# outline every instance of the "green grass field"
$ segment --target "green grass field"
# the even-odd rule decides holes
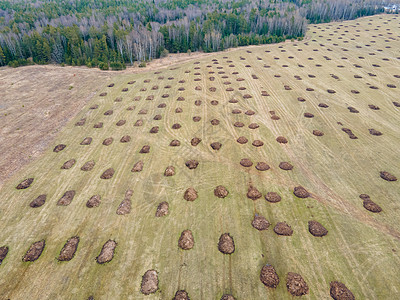
[[[237,299],[293,299],[286,288],[287,272],[300,273],[310,288],[304,299],[329,299],[330,281],[342,281],[358,299],[392,299],[400,290],[398,275],[400,264],[400,228],[399,181],[389,182],[380,178],[380,170],[400,176],[400,109],[391,102],[399,100],[400,76],[400,18],[390,14],[340,23],[311,25],[304,41],[237,49],[183,64],[174,69],[159,69],[161,73],[117,74],[110,82],[116,86],[101,89],[108,95],[95,97],[62,131],[44,155],[14,175],[1,190],[0,215],[1,219],[0,246],[9,246],[9,252],[0,267],[0,299],[86,299],[92,295],[96,299],[172,299],[176,291],[184,289],[192,299],[220,299],[223,294],[231,294]],[[146,296],[140,292],[142,276],[149,268],[158,271],[159,287],[156,293]],[[281,280],[276,289],[266,288],[259,279],[261,268],[266,264],[273,264]],[[72,236],[80,236],[79,248],[70,262],[59,262],[57,258],[65,242]],[[113,260],[102,266],[95,261],[103,245],[110,238],[118,243]],[[254,201],[246,197],[248,186],[253,185],[264,195],[268,192],[277,192],[283,199],[277,203],[267,202],[263,197]],[[44,238],[47,243],[39,259],[33,262],[21,261],[31,244]],[[227,231],[233,237],[236,249],[230,256],[218,251],[219,236]],[[178,239],[185,228],[192,230],[195,242],[193,250],[178,249]],[[116,211],[128,188],[133,190],[131,213],[117,216]],[[317,220],[330,232],[322,238],[312,236],[307,229],[309,220]],[[383,209],[379,214],[366,211],[359,194],[367,194]],[[258,231],[250,225],[255,213],[263,215],[271,224],[267,231]],[[294,231],[293,236],[279,236],[272,230],[279,221],[286,221]],[[57,206],[57,201],[67,190],[76,190],[76,195],[69,206]],[[302,200],[293,195],[293,188],[301,184],[313,195]],[[162,200],[169,202],[169,215],[155,218],[156,208]],[[184,201],[183,194],[188,187],[195,187],[199,197],[193,202]],[[44,206],[32,209],[28,204],[40,194],[48,194]],[[102,195],[100,207],[86,208],[86,201],[94,194]],[[229,194],[224,200],[214,196],[214,188],[219,185],[227,187]],[[17,190],[16,186],[27,177],[35,178],[29,189]],[[107,168],[114,168],[115,174],[110,180],[99,179]],[[131,173],[132,166],[141,159],[144,163],[143,172]],[[95,160],[94,170],[86,172],[79,170],[89,160]],[[257,171],[254,166],[262,160],[272,167],[266,171]],[[196,159],[200,165],[191,171],[184,164],[189,159]],[[286,160],[295,167],[290,171],[283,171],[277,166]],[[250,169],[240,166],[241,158],[250,158],[254,164]],[[76,164],[69,170],[60,169],[63,163],[76,158]],[[175,166],[176,174],[170,177],[163,176],[168,165]],[[351,129],[358,139],[350,139],[342,127]],[[52,149],[60,143],[68,146],[56,154]],[[79,145],[86,136],[94,138],[90,145]],[[197,147],[190,145],[194,136],[203,139]],[[250,140],[245,145],[235,142],[240,135]],[[209,146],[219,141],[223,147],[217,152]],[[144,145],[150,145],[150,154],[138,153]],[[121,144],[120,137],[130,134],[131,142]],[[288,144],[280,144],[275,139],[279,136],[287,137]],[[115,141],[107,147],[101,144],[109,136]],[[371,128],[381,131],[383,135],[375,136],[368,133]],[[263,140],[263,147],[253,147],[253,140]],[[168,146],[173,139],[180,140],[180,147]],[[160,126],[157,134],[148,133],[153,126]],[[85,126],[74,126],[82,118],[86,118]],[[248,129],[249,123],[258,123],[259,129]],[[319,137],[311,133],[318,129],[325,134]],[[348,106],[355,107],[360,113],[350,113]],[[271,119],[270,110],[279,116],[279,120]],[[143,119],[143,126],[133,126],[138,119]],[[127,120],[124,126],[116,126],[118,120]],[[104,122],[103,128],[92,128],[98,122]],[[244,114],[248,109],[257,112],[251,116]],[[219,119],[219,125],[211,125],[211,119]],[[243,122],[245,127],[234,127],[237,121]],[[176,122],[183,126],[179,129],[171,129]],[[306,112],[314,114],[314,118],[304,118]],[[242,114],[232,114],[232,109],[240,109]],[[104,112],[111,109],[113,114],[105,117]],[[198,123],[191,120],[196,116],[202,117]],[[378,106],[379,110],[369,109],[370,104]],[[166,108],[158,108],[159,103],[166,103]],[[318,107],[320,103],[328,104],[327,108]],[[158,114],[162,116],[161,120],[152,119]],[[99,109],[88,109],[96,103]],[[262,91],[267,91],[270,96],[262,96]],[[145,100],[152,94],[155,100]],[[138,114],[144,108],[148,114]],[[180,95],[185,101],[176,101]],[[182,113],[174,112],[180,106]],[[113,101],[121,96],[122,102]]]

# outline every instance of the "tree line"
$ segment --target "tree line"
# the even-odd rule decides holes
[[[104,70],[111,69],[118,70],[137,63],[143,67],[146,61],[173,53],[197,51],[214,52],[233,47],[273,43],[291,39],[301,39],[305,35],[307,24],[351,19],[383,12],[383,8],[379,1],[371,0],[336,0],[332,1],[318,0],[201,0],[75,0],[65,1],[59,0],[33,1],[17,0],[2,0],[0,4],[0,66],[9,65],[14,67],[33,63],[40,64],[54,63],[72,65],[85,65],[89,67],[98,67]]]

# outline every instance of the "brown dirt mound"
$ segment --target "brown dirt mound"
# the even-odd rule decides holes
[[[250,116],[255,114],[255,111],[251,110],[247,110],[245,113],[245,114]]]
[[[135,163],[131,171],[132,172],[141,172],[143,169],[144,163],[143,161],[139,161]]]
[[[288,142],[287,138],[286,138],[282,136],[278,136],[276,139],[276,140],[278,143],[282,143],[284,144],[288,143]]]
[[[380,108],[379,107],[372,104],[369,104],[368,107],[373,110],[379,110]]]
[[[145,294],[143,295],[148,295],[154,293],[158,290],[158,283],[159,285],[158,275],[156,271],[154,270],[149,270],[142,276],[141,289],[141,293]]]
[[[322,131],[318,130],[313,130],[313,135],[318,136],[323,136],[324,134]]]
[[[400,103],[395,101],[392,102],[395,107],[400,107]]]
[[[304,117],[308,118],[312,118],[315,116],[311,113],[304,113]]]
[[[343,130],[350,138],[351,139],[358,139],[357,136],[355,136],[353,132],[351,132],[353,131],[347,128],[342,128],[342,132]]]
[[[249,186],[247,194],[247,196],[249,199],[256,200],[262,197],[261,191],[260,193],[259,190],[253,186]]]
[[[113,101],[116,102],[122,102],[122,97],[118,97]]]
[[[182,113],[183,111],[183,109],[179,107],[175,109],[175,113]]]
[[[162,103],[158,105],[158,108],[165,108],[166,107],[166,103]]]
[[[236,99],[231,99],[230,98],[229,103],[238,103],[238,100]]]
[[[172,125],[172,129],[180,129],[182,126],[178,123]]]
[[[187,292],[184,290],[180,290],[176,292],[174,297],[173,300],[190,300],[190,299]]]
[[[267,230],[270,225],[270,223],[266,220],[264,216],[256,214],[255,214],[254,218],[251,223],[253,227],[260,231],[265,230]]]
[[[374,129],[368,129],[370,134],[376,136],[381,136],[382,134],[383,133],[379,131]]]
[[[306,91],[314,91],[314,89],[312,88],[306,88]]]
[[[245,167],[250,167],[254,164],[253,163],[250,159],[246,158],[242,158],[244,159],[241,159],[240,164],[241,165]]]
[[[126,110],[128,111],[132,111],[137,107],[133,106],[129,106],[129,108],[128,106]]]
[[[293,169],[293,165],[289,164],[291,163],[286,162],[282,162],[279,164],[279,168],[281,168],[283,170],[291,170]]]
[[[195,103],[196,106],[200,106],[202,103],[202,101],[200,100],[196,100]]]
[[[107,95],[107,92],[102,92],[104,93],[100,93],[99,96],[103,97]]]
[[[95,124],[94,124],[93,128],[97,128],[96,129],[104,127],[103,126],[103,122],[99,122]]]
[[[1,265],[3,261],[6,257],[8,253],[9,249],[7,246],[3,246],[1,247],[0,248],[0,265]]]
[[[330,106],[324,103],[321,103],[317,105],[322,108],[327,108]]]
[[[280,117],[276,115],[272,115],[271,118],[273,120],[279,120],[280,118]]]
[[[188,201],[193,201],[197,199],[198,197],[197,191],[192,187],[190,187],[185,191],[184,195],[184,199]]]
[[[197,116],[193,117],[193,119],[194,122],[198,122],[202,119],[201,118],[200,116]]]
[[[175,146],[180,146],[180,141],[178,140],[173,140],[170,142],[170,146],[177,147]]]
[[[359,111],[355,108],[350,106],[346,108],[348,108],[348,110],[352,113],[359,113]]]
[[[235,122],[234,125],[236,127],[244,127],[244,123],[240,122]]]
[[[63,247],[59,255],[58,260],[61,261],[69,261],[73,258],[75,254],[80,240],[79,237],[75,236],[68,239],[68,240]]]
[[[157,209],[155,215],[157,217],[162,217],[167,215],[169,211],[169,206],[168,202],[164,201],[158,204]]]
[[[103,114],[106,116],[112,115],[113,114],[113,110],[108,110]]]
[[[324,236],[328,234],[328,230],[322,225],[319,222],[312,220],[308,222],[308,229],[309,231],[313,236],[320,237]]]
[[[157,120],[161,120],[162,118],[162,116],[160,115],[154,115],[156,116],[152,119]]]
[[[302,186],[298,186],[294,188],[294,192],[293,192],[296,197],[301,198],[306,198],[310,197],[310,193],[303,187]]]
[[[243,112],[241,110],[237,109],[233,109],[232,112],[232,114],[240,114]]]
[[[35,178],[28,178],[24,180],[16,186],[16,189],[24,189],[29,188],[32,183],[33,183],[34,179]]]
[[[67,161],[61,166],[61,169],[66,170],[70,169],[75,165],[76,161],[75,159],[71,159]]]
[[[148,110],[146,109],[141,109],[138,113],[139,115],[143,115],[147,114]]]
[[[112,178],[115,172],[113,168],[108,168],[110,169],[105,170],[100,177],[102,179],[108,179]]]
[[[81,120],[75,123],[75,126],[81,126],[85,125],[86,121],[86,118],[82,118]]]
[[[229,92],[234,91],[234,89],[230,87],[225,90]]]
[[[254,140],[252,144],[252,145],[256,147],[260,147],[264,145],[264,143],[262,141],[258,140]]]
[[[125,198],[124,199],[120,204],[116,211],[117,216],[118,215],[122,215],[129,214],[131,210],[131,198],[133,194],[133,190],[127,190],[125,194]]]
[[[47,195],[46,194],[42,194],[40,195],[36,198],[29,204],[31,206],[29,207],[36,208],[42,206],[45,202],[47,198]]]
[[[215,92],[216,90],[216,88],[214,87],[210,87],[209,90],[211,92]]]
[[[219,125],[220,121],[217,119],[213,119],[212,121],[211,119],[211,124],[214,125]]]
[[[387,84],[387,87],[392,88],[396,88],[396,85],[392,84]]]
[[[336,281],[332,282],[330,282],[330,294],[333,299],[338,300],[354,300],[355,298],[353,294],[346,286],[346,285],[340,282]]]
[[[370,199],[370,196],[367,194],[360,194],[359,197],[364,200],[369,199]]]
[[[364,199],[363,204],[364,208],[374,213],[378,213],[382,211],[382,208],[377,204],[368,198],[369,199]]]
[[[139,96],[135,96],[133,100],[136,101],[141,101],[139,100],[143,97]]]
[[[184,250],[189,250],[193,248],[194,244],[194,238],[192,232],[189,230],[184,230],[181,234],[181,235],[178,241],[178,247]]]
[[[280,281],[279,277],[274,267],[270,265],[265,265],[261,270],[260,275],[260,279],[263,284],[268,287],[272,288],[276,288],[278,285]]]
[[[156,132],[157,134],[159,130],[159,126],[155,126],[151,128],[149,132],[150,133],[155,134]]]
[[[351,93],[355,94],[359,94],[360,92],[357,90],[351,90]]]
[[[221,149],[222,145],[222,144],[218,142],[214,142],[210,144],[210,145],[213,150],[217,150],[217,151]]]
[[[103,145],[108,146],[109,145],[113,142],[113,138],[111,137],[110,138],[106,138],[103,142]]]
[[[308,285],[307,284],[304,280],[300,274],[290,272],[287,274],[286,285],[287,289],[290,294],[294,296],[299,296],[306,295],[309,291]]]
[[[148,145],[144,145],[139,152],[140,153],[145,154],[150,152],[150,146]]]
[[[249,94],[247,94],[243,95],[244,100],[245,99],[249,99],[253,97]]]
[[[235,245],[234,242],[233,237],[231,237],[229,233],[225,233],[220,236],[218,246],[219,251],[224,254],[230,254],[234,253],[235,249]]]
[[[258,171],[265,171],[270,169],[270,166],[265,162],[258,162],[255,167]]]
[[[116,124],[116,126],[121,126],[125,124],[126,122],[126,120],[119,120]]]
[[[87,137],[79,144],[82,145],[90,145],[92,141],[92,138],[91,137]]]
[[[102,264],[109,262],[113,259],[114,255],[115,247],[116,249],[117,243],[113,240],[108,240],[103,246],[99,256],[96,257],[97,263]]]
[[[274,203],[280,202],[281,200],[281,196],[275,192],[269,192],[265,195],[265,199],[269,202]]]
[[[123,136],[120,140],[121,143],[125,143],[130,142],[131,138],[129,135],[124,135],[126,136]]]
[[[305,102],[306,101],[303,97],[299,97],[296,99],[300,102]]]
[[[175,168],[172,166],[168,166],[165,171],[164,174],[164,176],[171,176],[175,175]]]
[[[56,146],[55,147],[53,150],[53,152],[57,153],[65,149],[66,147],[66,145],[64,144],[60,144]]]
[[[279,235],[287,236],[291,236],[293,233],[293,231],[291,227],[285,222],[278,222],[274,228],[274,232]]]
[[[190,169],[196,169],[198,167],[199,163],[197,160],[189,160],[185,162],[185,165]]]
[[[290,86],[289,85],[285,85],[284,88],[286,90],[292,90]]]
[[[381,171],[380,173],[380,177],[385,180],[390,181],[397,181],[397,180],[396,176],[393,175],[386,171]]]
[[[191,143],[192,146],[197,146],[201,141],[201,139],[196,137],[194,138],[192,138]]]
[[[45,246],[45,240],[40,240],[42,241],[38,241],[32,244],[28,250],[23,258],[23,261],[26,262],[31,262],[35,261],[39,258],[43,251]]]
[[[107,86],[109,87],[113,87],[114,85],[114,83],[112,83]]]
[[[163,93],[162,98],[166,98],[169,97],[169,94],[164,94]]]
[[[60,206],[68,206],[72,201],[75,195],[75,190],[70,190],[66,192],[65,192],[63,196],[58,200],[57,205]]]
[[[100,205],[101,201],[101,196],[99,195],[94,195],[87,201],[86,206],[89,208],[98,207]]]
[[[227,189],[224,186],[221,185],[217,186],[214,190],[214,195],[220,198],[226,198],[229,193]]]
[[[238,143],[242,144],[246,144],[248,141],[249,140],[245,137],[242,136],[238,138],[237,141]]]
[[[213,106],[218,105],[219,102],[215,100],[212,100],[211,103],[210,101],[211,105],[215,105]]]
[[[259,125],[256,123],[251,123],[251,125],[250,123],[248,127],[251,129],[255,129],[259,128]]]
[[[177,98],[177,101],[183,101],[186,99],[184,97],[180,96]]]
[[[332,94],[335,93],[336,93],[336,91],[332,89],[328,89],[327,92]]]
[[[221,298],[220,300],[235,300],[237,299],[233,296],[229,294],[224,294]]]
[[[143,123],[144,123],[142,119],[140,119],[135,122],[134,126],[138,127],[143,125]]]
[[[262,91],[261,94],[263,96],[270,96],[268,92],[266,91]]]

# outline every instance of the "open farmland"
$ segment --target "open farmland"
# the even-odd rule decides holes
[[[226,293],[238,299],[292,299],[290,292],[305,293],[303,299],[330,299],[330,281],[343,282],[357,299],[391,299],[400,289],[398,278],[400,244],[399,183],[394,176],[400,176],[398,153],[400,146],[400,17],[391,15],[382,15],[340,23],[311,25],[305,41],[243,48],[198,59],[168,68],[137,74],[122,73],[111,78],[70,123],[66,125],[43,155],[11,177],[1,189],[1,245],[9,248],[0,268],[0,298],[21,299],[147,299],[172,299],[177,291],[185,290],[191,299],[220,299]],[[280,279],[276,287],[266,287],[260,279],[260,272],[266,264],[272,265]],[[288,272],[299,273],[307,285],[297,290],[287,284]],[[319,222],[328,232],[317,226],[317,230],[309,229],[309,221]]]

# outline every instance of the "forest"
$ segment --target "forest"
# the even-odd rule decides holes
[[[0,5],[0,66],[8,65],[12,67],[31,64],[47,64],[52,63],[64,65],[98,67],[103,70],[120,70],[132,65],[145,66],[146,61],[166,56],[170,53],[189,53],[195,51],[213,52],[240,46],[274,43],[290,39],[303,39],[308,23],[320,23],[338,20],[347,20],[383,12],[382,1],[368,0],[238,0],[99,0],[1,0]]]

